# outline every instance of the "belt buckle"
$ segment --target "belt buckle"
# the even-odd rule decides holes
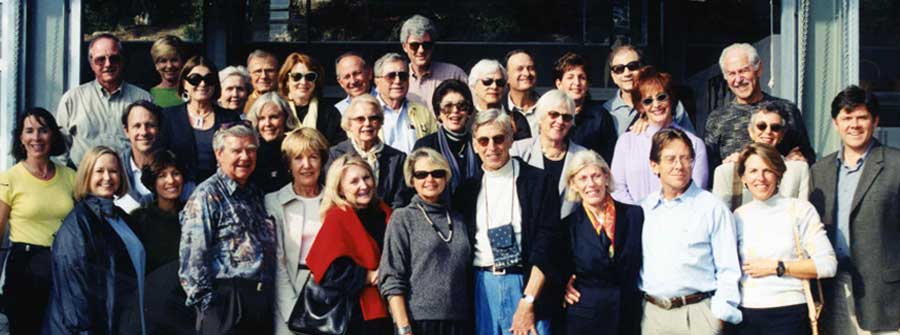
[[[666,310],[671,310],[673,306],[672,301],[671,299],[657,299],[659,302],[662,308]]]
[[[506,274],[506,270],[505,268],[503,269],[497,270],[495,266],[493,264],[491,267],[491,273],[497,276],[501,276]]]

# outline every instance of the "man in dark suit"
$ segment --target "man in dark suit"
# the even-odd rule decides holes
[[[826,284],[826,304],[823,327],[830,334],[900,334],[900,238],[900,151],[882,145],[872,136],[879,122],[878,103],[874,96],[856,86],[849,86],[833,99],[831,113],[834,125],[843,142],[839,151],[823,158],[812,167],[812,191],[809,199],[821,216],[838,258],[838,274]]]

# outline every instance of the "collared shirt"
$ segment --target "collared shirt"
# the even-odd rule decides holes
[[[513,112],[517,112],[521,114],[526,118],[531,129],[531,133],[536,136],[540,127],[539,122],[536,111],[536,104],[531,106],[530,108],[524,109],[518,106],[514,103],[509,95],[507,95],[507,104]],[[537,93],[533,91],[527,93],[534,96],[537,96]]]
[[[335,108],[343,115],[345,112],[347,108],[349,108],[352,98],[348,95],[343,99],[334,104]],[[373,87],[372,87],[369,93],[369,94],[373,96],[377,96],[377,92],[375,88]]]
[[[494,258],[488,233],[489,229],[511,224],[515,235],[516,243],[521,247],[522,226],[521,208],[515,186],[517,174],[520,169],[518,160],[510,159],[503,167],[494,171],[484,171],[482,188],[478,195],[476,215],[476,227],[473,265],[481,267],[494,265]]]
[[[613,98],[604,102],[603,106],[612,116],[614,125],[616,126],[618,136],[622,136],[623,133],[627,132],[629,127],[638,115],[637,109],[627,104],[621,97],[621,90],[617,89]],[[692,133],[696,133],[695,129],[680,100],[676,106],[673,118],[673,122],[683,129]]]
[[[384,112],[384,120],[382,128],[383,139],[384,143],[407,154],[411,152],[417,139],[416,136],[416,131],[413,127],[410,121],[408,112],[409,100],[405,99],[398,110],[394,110],[389,107],[379,95],[378,98]]]
[[[751,104],[740,104],[734,100],[712,111],[707,118],[704,140],[709,150],[708,154],[712,157],[711,165],[718,166],[722,160],[731,154],[739,151],[746,145],[753,142],[747,129],[752,115],[760,104],[764,102],[773,102],[779,104],[781,108],[791,116],[785,120],[786,128],[783,140],[777,147],[783,156],[795,147],[799,147],[806,160],[812,164],[816,158],[809,141],[807,130],[799,110],[796,105],[786,100],[763,93],[763,98],[758,102]]]
[[[711,311],[718,319],[735,324],[742,322],[742,315],[738,308],[741,300],[738,284],[742,274],[737,250],[737,241],[734,218],[728,208],[716,196],[692,183],[683,194],[666,201],[661,191],[648,195],[641,204],[645,214],[644,228],[642,232],[643,249],[643,263],[641,271],[640,289],[650,295],[665,298],[673,298],[703,292],[716,291],[711,299]]]
[[[844,149],[842,145],[836,157],[838,169],[837,174],[838,176],[835,218],[834,222],[837,222],[837,231],[834,248],[839,261],[844,262],[851,258],[850,240],[851,236],[850,226],[850,217],[854,195],[865,165],[865,160],[873,147],[874,141],[871,141],[866,150],[863,156],[858,159],[855,167],[851,168],[843,161]]]
[[[65,93],[60,100],[56,113],[56,119],[67,142],[71,145],[68,158],[77,165],[87,151],[96,146],[101,145],[110,146],[116,153],[128,149],[128,139],[122,129],[120,118],[126,107],[137,100],[145,100],[152,101],[151,95],[146,91],[133,85],[123,82],[115,92],[107,92],[95,79],[72,89]]]
[[[241,187],[219,169],[215,174],[199,185],[191,196],[180,214],[182,233],[180,248],[181,262],[179,272],[179,276],[187,297],[187,305],[198,305],[201,310],[205,310],[214,298],[214,280],[220,279],[240,278],[268,282],[273,280],[276,245],[273,220],[266,213],[261,191],[251,184]]]
[[[151,195],[152,193],[141,181],[142,174],[142,170],[134,161],[133,156],[129,161],[129,165],[134,178],[133,182],[131,186],[142,196]]]
[[[659,178],[651,169],[649,163],[650,152],[652,145],[652,138],[661,128],[654,126],[649,126],[645,131],[639,134],[632,132],[625,133],[617,140],[611,166],[611,171],[615,190],[611,194],[615,200],[628,204],[639,204],[644,197],[659,190],[660,186]],[[686,132],[687,136],[691,140],[695,155],[692,168],[692,179],[702,188],[706,189],[708,177],[708,167],[706,150],[702,140],[690,132]],[[675,128],[680,128],[676,125],[671,124]]]
[[[409,90],[406,97],[425,105],[430,111],[433,107],[431,103],[435,89],[445,80],[450,79],[456,79],[466,83],[467,81],[467,75],[462,69],[455,65],[441,62],[432,62],[429,69],[426,73],[419,75],[415,74],[412,69],[412,65],[410,65]]]

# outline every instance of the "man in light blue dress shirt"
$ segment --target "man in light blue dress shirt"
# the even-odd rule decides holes
[[[351,51],[338,56],[335,63],[335,72],[337,75],[337,82],[345,92],[348,95],[334,105],[342,115],[348,107],[353,97],[368,93],[374,96],[377,94],[371,86],[372,76],[372,72],[365,60],[357,53]]]
[[[662,129],[654,135],[650,158],[651,169],[660,177],[661,190],[646,197],[641,204],[645,214],[643,234],[643,262],[639,287],[645,294],[642,334],[721,334],[725,322],[736,324],[741,322],[739,282],[741,271],[737,249],[737,240],[734,219],[727,206],[715,195],[698,187],[691,178],[694,155],[690,139],[681,129]]]
[[[381,136],[384,143],[407,154],[411,152],[417,140],[437,131],[437,119],[429,109],[420,103],[407,98],[407,94],[409,90],[409,74],[407,62],[403,57],[396,53],[387,53],[376,61],[374,67],[377,98],[384,112],[384,118]]]

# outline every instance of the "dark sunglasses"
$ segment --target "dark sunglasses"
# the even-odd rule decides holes
[[[425,51],[431,50],[434,46],[434,42],[428,41],[430,42],[409,42],[408,45],[412,51],[418,51],[421,46]]]
[[[481,146],[485,146],[489,145],[492,140],[494,144],[499,145],[503,145],[506,140],[506,136],[504,135],[496,135],[498,136],[488,137],[480,137],[476,138],[477,143]]]
[[[122,60],[122,59],[121,55],[111,55],[107,56],[103,56],[93,57],[92,62],[96,65],[102,65],[107,61],[111,64],[120,64]]]
[[[631,71],[635,71],[639,69],[642,65],[640,61],[633,61],[626,64],[619,64],[610,66],[610,69],[613,73],[618,74],[622,74],[625,70],[626,68]]]
[[[781,124],[769,124],[765,122],[760,122],[756,124],[756,128],[761,132],[766,131],[764,130],[769,129],[773,132],[781,132],[783,131],[785,126]]]
[[[554,111],[551,111],[546,114],[552,119],[556,119],[561,117],[564,122],[570,122],[574,120],[574,115],[570,114],[565,114]]]
[[[506,80],[501,78],[502,79],[485,78],[481,80],[482,84],[487,87],[491,86],[496,82],[497,86],[502,87],[506,85]]]
[[[299,72],[291,72],[293,73],[289,73],[289,77],[292,81],[296,82],[300,82],[302,80],[300,79],[304,79],[308,82],[314,82],[318,79],[318,74],[314,72],[301,73]]]
[[[416,179],[421,180],[426,179],[429,175],[436,179],[440,179],[446,177],[447,175],[447,171],[442,169],[438,169],[440,170],[426,171],[414,171],[412,175]]]
[[[409,73],[405,71],[397,71],[393,72],[390,72],[378,77],[379,78],[386,78],[390,81],[394,81],[395,80],[399,77],[400,81],[407,81],[409,77]]]
[[[655,97],[655,101],[661,102],[665,102],[669,100],[669,95],[665,93],[661,93]],[[654,98],[652,97],[648,97],[640,101],[645,106],[650,106],[654,103]]]
[[[383,120],[383,116],[377,115],[372,115],[368,116],[358,116],[350,119],[353,121],[361,124],[365,122],[367,120],[371,123],[380,122]]]
[[[252,124],[249,120],[239,120],[241,121],[237,121],[222,123],[219,128],[221,130],[226,130],[235,127],[240,126],[244,126],[248,128],[253,129],[253,125]]]
[[[205,82],[208,85],[215,85],[217,80],[217,75],[210,73],[204,76],[196,73],[187,76],[184,80],[193,86],[198,86],[201,82]]]
[[[453,110],[454,106],[456,111],[464,112],[468,112],[470,108],[470,104],[465,101],[461,101],[457,103],[450,103],[440,106],[440,112],[443,114],[450,114]]]

